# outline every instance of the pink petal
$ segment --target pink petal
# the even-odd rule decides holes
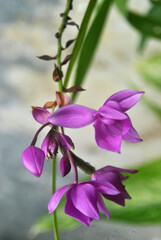
[[[132,107],[138,102],[140,98],[144,93],[145,92],[141,91],[140,92],[135,90],[127,89],[128,90],[123,90],[118,92],[114,94],[110,97],[108,98],[104,104],[105,105],[110,101],[112,100],[118,102],[122,108],[123,111],[126,111]]]
[[[39,107],[32,107],[32,114],[35,120],[40,123],[42,124],[46,124],[48,122],[48,118],[51,114],[50,112],[43,108]]]
[[[86,126],[92,123],[95,119],[94,115],[95,115],[97,111],[87,107],[79,105],[74,104],[72,105],[67,105],[55,111],[48,119],[49,122],[55,125],[70,128],[78,128]]]
[[[128,132],[124,135],[123,135],[122,139],[126,141],[134,143],[139,142],[143,141],[142,140],[135,129],[132,127],[131,127]]]
[[[105,216],[106,214],[107,219],[109,220],[111,216],[109,211],[106,206],[100,194],[98,194],[97,197],[97,203],[99,211],[103,213]]]
[[[108,127],[114,136],[115,135],[121,135],[121,136],[127,133],[132,125],[132,124],[129,117],[128,116],[127,114],[127,118],[123,120],[113,120],[113,122],[109,123],[109,121],[105,121],[102,117],[101,120],[104,124],[108,126]]]
[[[60,147],[62,147],[64,149],[69,149],[74,148],[74,144],[69,136],[68,136],[64,134],[62,134],[56,130],[55,129],[56,135],[56,137]]]
[[[122,137],[119,135],[114,135],[110,130],[110,126],[108,127],[99,119],[97,119],[93,126],[94,126],[95,130],[95,139],[98,146],[103,149],[115,152],[120,153],[121,144],[122,140]]]
[[[137,170],[129,169],[119,168],[112,166],[109,165],[109,166],[104,167],[98,170],[92,175],[92,179],[95,180],[99,179],[97,180],[99,180],[101,176],[107,173],[112,172],[119,172],[117,173],[124,172],[130,173],[132,174],[137,172]]]
[[[122,206],[125,206],[125,199],[130,199],[130,197],[126,198],[128,197],[124,197],[122,194],[114,195],[116,196],[107,195],[103,194],[103,196],[107,199],[116,203]]]
[[[116,195],[120,193],[120,192],[114,185],[109,182],[102,180],[99,180],[95,181],[90,181],[90,185],[91,183],[94,187],[95,185],[96,191],[97,189],[100,193],[112,195]]]
[[[40,176],[42,172],[45,156],[44,152],[40,149],[34,146],[31,146],[29,147],[25,150],[24,151],[22,154],[22,161],[27,170],[31,172],[34,175],[38,177],[40,177]]]
[[[85,215],[80,211],[76,208],[75,207],[71,198],[72,198],[71,193],[71,188],[66,194],[66,198],[65,213],[70,216],[74,218],[82,223],[87,226],[89,226],[89,224],[92,220],[92,219]]]
[[[78,184],[74,186],[73,187],[71,190],[71,197],[73,204],[75,207],[77,209],[85,215],[91,218],[98,219],[100,219],[99,212],[97,206],[96,191],[95,187],[90,184],[86,183],[81,183],[83,184]]]
[[[48,204],[48,207],[49,213],[53,212],[57,207],[62,197],[66,191],[71,185],[72,187],[72,184],[67,184],[69,185],[66,185],[56,191],[50,200]]]
[[[107,103],[106,105],[102,106],[98,111],[99,114],[104,117],[110,119],[122,120],[127,118],[127,115],[124,113],[123,112],[111,107],[110,105],[109,107]]]
[[[60,161],[59,168],[60,166],[60,170],[62,177],[66,176],[70,171],[71,169],[71,165],[67,157],[65,156],[63,156]]]

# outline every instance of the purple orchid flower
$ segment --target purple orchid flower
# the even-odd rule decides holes
[[[31,173],[37,177],[40,177],[42,173],[45,157],[48,159],[48,158],[56,155],[57,153],[58,148],[59,146],[61,150],[63,154],[64,155],[65,155],[65,151],[68,149],[74,148],[74,145],[71,139],[66,135],[62,134],[58,131],[52,126],[51,126],[51,130],[50,130],[45,138],[42,143],[41,148],[35,147],[38,135],[43,128],[50,124],[48,121],[48,117],[51,116],[51,113],[45,109],[40,107],[33,107],[32,113],[35,120],[40,123],[43,124],[39,129],[35,135],[31,144],[28,148],[23,151],[22,156],[22,161],[27,170]]]
[[[106,199],[110,200],[120,205],[125,206],[125,199],[131,199],[130,195],[129,195],[125,189],[124,184],[123,186],[122,181],[126,180],[128,178],[126,175],[126,177],[121,174],[121,172],[134,174],[135,172],[136,174],[137,170],[125,169],[115,167],[111,166],[107,166],[98,170],[93,174],[92,175],[92,180],[96,180],[103,181],[110,183],[117,188],[120,193],[118,195],[114,195],[104,194],[103,195]]]
[[[110,215],[109,211],[106,207],[100,194],[116,195],[120,193],[112,184],[107,182],[101,181],[85,181],[87,182],[83,182],[71,184],[64,186],[56,191],[49,202],[48,207],[49,213],[52,213],[57,207],[62,197],[65,193],[66,191],[66,198],[65,213],[70,216],[74,218],[87,226],[89,226],[90,222],[94,219],[100,220],[99,212],[101,212],[106,215],[107,219],[110,219]]]
[[[107,99],[103,106],[96,111],[96,110],[80,105],[75,104],[64,106],[56,111],[48,117],[48,121],[53,124],[58,126],[70,128],[80,128],[88,125],[92,123],[95,129],[95,136],[96,142],[99,147],[103,149],[120,153],[121,144],[123,140],[134,143],[142,141],[135,129],[133,128],[132,123],[129,117],[126,113],[126,111],[133,107],[137,103],[144,92],[140,92],[135,90],[123,90],[116,93]]]

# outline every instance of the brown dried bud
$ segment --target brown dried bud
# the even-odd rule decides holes
[[[79,25],[76,23],[72,21],[70,22],[65,23],[68,25],[75,26],[76,26],[79,31]]]
[[[64,13],[60,13],[60,17],[64,17],[65,14]],[[72,19],[71,18],[71,17],[67,16],[67,21]]]
[[[55,36],[58,40],[61,36],[61,35],[58,31],[55,35]]]
[[[53,72],[53,79],[56,83],[57,82],[63,77],[63,73],[59,70],[56,64],[55,63],[55,68]]]
[[[66,105],[70,104],[70,98],[67,94],[60,92],[56,92],[56,101],[59,108]]]
[[[36,57],[42,60],[47,60],[48,61],[49,60],[53,60],[57,58],[57,55],[53,57],[51,56],[45,55],[41,55],[43,56],[38,56]]]
[[[67,89],[65,88],[63,88],[64,93],[65,92],[75,92],[84,91],[86,90],[79,86],[73,86]]]
[[[76,39],[72,39],[66,42],[66,44],[65,49],[69,47],[75,40]]]
[[[61,66],[64,65],[71,59],[72,55],[72,54],[68,55],[67,55],[61,64]]]
[[[52,108],[54,105],[55,103],[56,105],[56,101],[49,101],[45,103],[43,107],[43,108],[47,109],[48,108]]]

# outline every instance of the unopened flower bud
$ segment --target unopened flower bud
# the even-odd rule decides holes
[[[63,156],[60,161],[59,168],[60,166],[60,170],[62,177],[66,176],[70,171],[71,169],[71,165],[67,157],[65,156]]]

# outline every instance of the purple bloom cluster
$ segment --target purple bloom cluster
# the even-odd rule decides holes
[[[45,156],[48,159],[56,156],[59,149],[62,153],[62,157],[59,164],[61,174],[64,178],[70,171],[72,166],[74,174],[74,183],[62,187],[55,192],[48,205],[49,213],[55,211],[63,195],[66,193],[66,198],[65,213],[88,226],[93,219],[100,219],[99,213],[101,212],[106,215],[107,218],[110,219],[110,214],[104,202],[102,197],[123,206],[125,205],[125,199],[130,199],[130,197],[126,190],[122,182],[128,178],[121,174],[123,173],[136,173],[136,170],[123,169],[110,166],[107,166],[96,171],[92,168],[90,181],[78,182],[77,168],[77,164],[73,158],[70,149],[74,147],[74,145],[70,137],[64,134],[63,127],[70,128],[80,128],[89,125],[93,123],[95,131],[95,139],[98,146],[103,149],[115,152],[120,153],[122,140],[134,143],[142,141],[137,132],[134,128],[130,119],[126,112],[136,104],[144,93],[133,90],[124,90],[114,94],[106,100],[102,107],[97,110],[92,109],[85,106],[74,104],[66,105],[58,109],[52,114],[44,108],[38,107],[34,107],[32,111],[34,119],[42,125],[35,135],[31,144],[22,154],[22,161],[25,167],[34,175],[38,177],[41,175],[43,168]],[[51,127],[42,143],[41,148],[35,147],[38,135],[42,129],[47,126]],[[81,169],[86,168],[87,165],[83,160]],[[61,127],[62,133],[57,130],[57,126]]]
[[[103,106],[96,111],[96,110],[83,106],[74,104],[65,106],[55,111],[52,115],[48,117],[48,121],[53,124],[63,127],[72,128],[78,128],[86,126],[92,123],[95,129],[95,136],[96,142],[99,147],[103,149],[120,153],[121,144],[122,140],[125,140],[133,143],[142,141],[138,134],[134,128],[130,119],[126,112],[128,110],[136,104],[144,93],[145,92],[139,92],[135,90],[124,90],[119,92],[118,92],[113,95],[107,99]]]
[[[49,202],[48,207],[50,213],[54,211],[57,207],[62,197],[66,193],[66,198],[65,213],[70,216],[76,219],[84,224],[88,226],[93,219],[100,220],[99,211],[106,215],[107,219],[110,219],[110,214],[102,198],[102,196],[107,199],[115,202],[119,204],[124,206],[125,202],[125,199],[130,199],[130,197],[122,183],[123,180],[128,179],[120,173],[123,172],[134,173],[138,171],[134,170],[130,170],[112,167],[113,166],[108,166],[97,171],[92,175],[92,181],[81,182],[77,184],[69,184],[57,190]]]

